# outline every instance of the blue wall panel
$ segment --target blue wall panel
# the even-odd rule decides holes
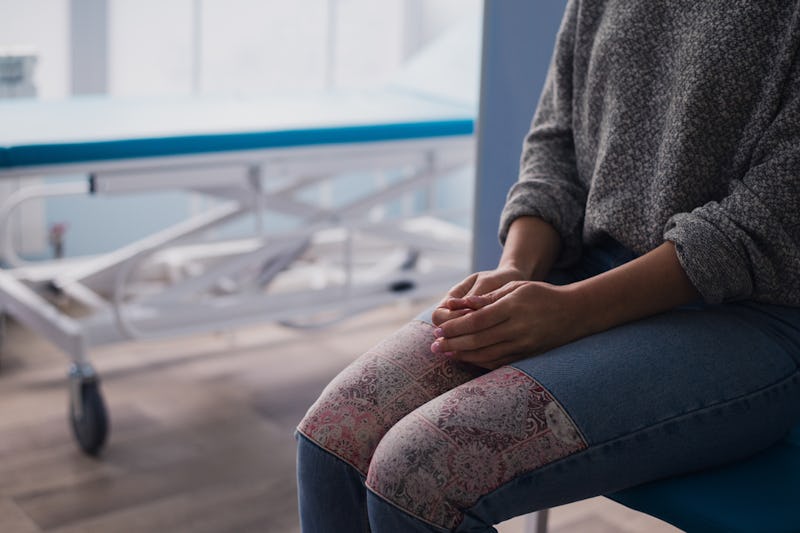
[[[487,270],[496,266],[501,250],[497,237],[499,217],[508,189],[517,179],[522,141],[528,130],[545,78],[558,28],[566,4],[566,0],[485,0],[484,11],[480,105],[477,132],[478,146],[474,220],[474,244],[472,261],[474,270]]]

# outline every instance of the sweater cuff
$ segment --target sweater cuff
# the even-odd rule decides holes
[[[705,302],[712,304],[748,298],[752,294],[753,288],[752,276],[747,266],[747,261],[743,259],[732,241],[716,226],[698,214],[699,209],[693,212],[677,214],[670,218],[665,228],[664,239],[674,242],[679,261],[690,280]]]

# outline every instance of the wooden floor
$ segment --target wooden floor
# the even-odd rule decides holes
[[[325,383],[354,357],[401,324],[417,310],[411,305],[397,305],[363,315],[323,331],[299,331],[268,325],[177,340],[117,345],[96,350],[91,354],[102,379],[104,395],[112,418],[112,434],[105,453],[97,460],[84,457],[74,446],[66,420],[67,401],[64,356],[23,328],[10,324],[0,358],[0,533],[56,532],[60,533],[213,532],[297,532],[293,428]],[[555,509],[551,515],[551,532],[560,533],[672,532],[676,529],[599,497]],[[499,526],[502,533],[522,532],[519,519]]]

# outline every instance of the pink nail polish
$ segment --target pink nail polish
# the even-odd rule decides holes
[[[431,351],[435,353],[441,353],[441,346],[439,342],[437,341],[431,345]]]
[[[439,337],[443,337],[443,332],[442,328],[438,328],[434,330],[434,334],[437,338]]]
[[[451,351],[447,351],[449,352],[445,352],[443,355],[447,357],[453,357],[455,354],[455,352]]]

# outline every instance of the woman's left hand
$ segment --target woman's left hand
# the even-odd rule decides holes
[[[449,355],[456,360],[491,369],[534,355],[567,343],[588,333],[582,319],[582,307],[575,291],[570,290],[570,286],[557,286],[541,282],[523,281],[513,281],[492,292],[483,295],[449,300],[451,308],[473,309],[462,317],[451,319],[435,330],[437,338],[431,347],[432,351]]]

